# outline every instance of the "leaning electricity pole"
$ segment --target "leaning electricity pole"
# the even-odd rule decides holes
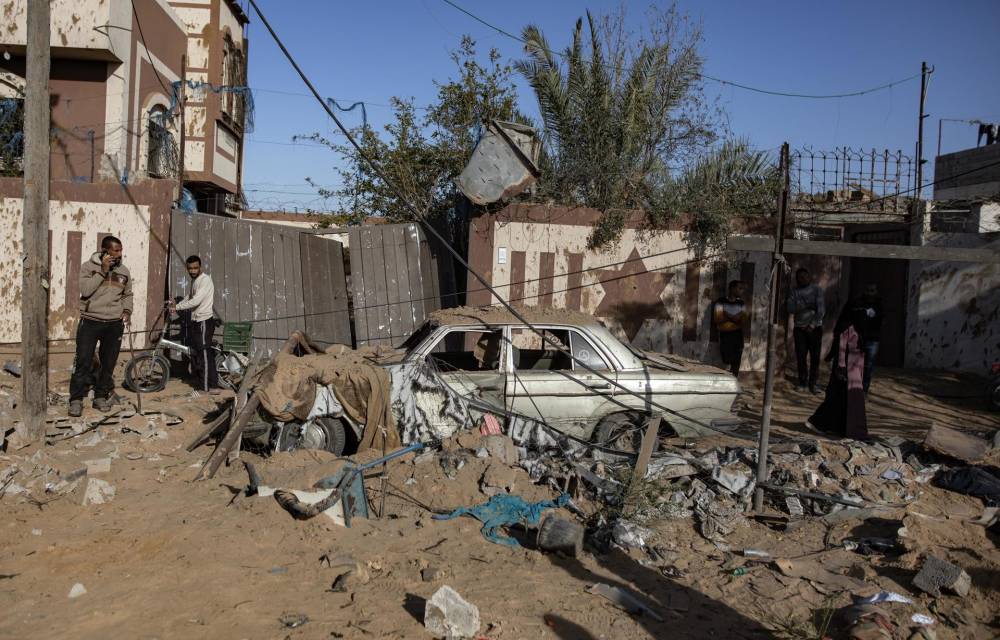
[[[925,103],[930,74],[933,73],[933,67],[929,69],[926,62],[922,62],[921,71],[921,83],[919,103],[918,129],[916,155],[917,161],[915,173],[916,185],[916,201],[922,200],[922,191],[923,185],[922,181],[923,171],[923,166],[926,161],[923,157],[923,143],[924,121],[928,116],[925,112]]]
[[[25,106],[25,151],[23,192],[22,325],[22,437],[30,442],[40,440],[44,437],[47,395],[48,351],[47,347],[49,194],[50,130],[50,104],[49,87],[50,65],[50,3],[46,1],[27,2],[27,52]]]
[[[781,146],[780,168],[782,187],[778,202],[777,223],[774,248],[772,254],[772,268],[769,295],[769,307],[764,396],[763,400],[761,432],[759,437],[758,460],[756,475],[756,488],[753,507],[756,512],[761,512],[763,504],[763,494],[762,483],[766,482],[768,476],[767,467],[768,445],[773,395],[776,358],[776,331],[780,313],[780,286],[783,276],[782,268],[785,224],[789,191],[789,146],[787,142]]]

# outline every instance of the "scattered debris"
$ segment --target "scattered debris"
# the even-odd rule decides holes
[[[865,582],[849,576],[837,574],[827,569],[817,561],[805,559],[779,559],[774,561],[774,565],[786,576],[805,579],[829,587],[847,591],[858,591],[869,587]]]
[[[539,548],[545,551],[560,553],[574,557],[580,554],[583,544],[585,530],[583,526],[577,523],[557,516],[553,514],[547,514],[543,519],[538,529],[537,542]]]
[[[858,597],[853,601],[857,604],[874,604],[888,602],[895,602],[905,604],[912,604],[912,600],[898,593],[886,591],[880,591],[868,597]]]
[[[424,625],[431,632],[440,637],[451,638],[472,638],[478,633],[481,626],[479,610],[475,605],[466,601],[453,589],[449,585],[444,585],[434,593],[426,603],[424,617]]]
[[[647,547],[647,540],[651,539],[656,535],[654,531],[631,522],[623,520],[618,520],[612,528],[612,539],[615,544],[625,549],[631,548],[644,549]]]
[[[603,597],[629,613],[634,615],[641,614],[647,615],[657,621],[662,622],[663,618],[651,608],[640,600],[618,587],[614,587],[604,583],[597,583],[590,587],[587,591],[592,594],[599,595]]]
[[[923,443],[926,448],[968,463],[979,463],[991,446],[990,442],[957,430],[946,427],[938,423],[934,422]]]
[[[423,582],[435,582],[444,578],[444,572],[442,569],[435,567],[428,567],[421,570],[421,578]]]
[[[68,598],[74,599],[86,594],[87,590],[82,583],[75,583],[71,588],[68,594]]]
[[[105,504],[113,501],[116,494],[116,490],[115,486],[104,480],[89,477],[83,500],[83,506]]]
[[[1000,507],[1000,479],[983,467],[968,466],[954,469],[939,471],[934,477],[932,481],[935,486],[952,491],[981,498],[988,507]]]
[[[92,460],[85,460],[84,463],[86,466],[86,474],[89,476],[100,474],[110,473],[111,465],[111,459],[110,457],[104,458]]]
[[[943,589],[962,597],[967,596],[972,585],[971,578],[968,573],[958,566],[934,556],[928,555],[920,571],[913,580],[913,584],[919,589],[936,597],[940,596]]]
[[[929,626],[935,624],[936,622],[934,618],[928,615],[919,613],[916,613],[911,616],[911,621],[916,624]]]

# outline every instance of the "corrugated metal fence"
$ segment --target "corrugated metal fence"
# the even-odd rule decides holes
[[[176,210],[172,214],[169,288],[171,298],[187,295],[190,282],[185,266],[186,256],[199,254],[205,271],[212,276],[215,287],[215,314],[224,322],[254,322],[254,355],[261,357],[273,354],[294,330],[306,330],[316,342],[351,344],[351,336],[342,245],[334,240],[302,233],[292,228],[202,214],[189,214]]]

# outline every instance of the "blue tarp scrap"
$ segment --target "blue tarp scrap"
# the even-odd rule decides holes
[[[497,494],[485,503],[472,507],[461,507],[448,514],[434,515],[432,519],[447,520],[464,515],[470,515],[483,523],[481,531],[485,538],[491,542],[513,546],[520,546],[516,539],[497,534],[499,527],[522,523],[526,525],[537,525],[546,509],[562,507],[570,501],[569,495],[564,493],[555,499],[529,503],[519,496],[507,494]]]

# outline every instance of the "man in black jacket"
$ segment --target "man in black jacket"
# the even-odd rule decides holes
[[[865,354],[865,358],[863,378],[863,387],[865,394],[869,390],[874,366],[878,351],[883,317],[883,307],[881,298],[876,284],[868,283],[855,305],[864,310],[866,319],[861,328],[861,337]]]

